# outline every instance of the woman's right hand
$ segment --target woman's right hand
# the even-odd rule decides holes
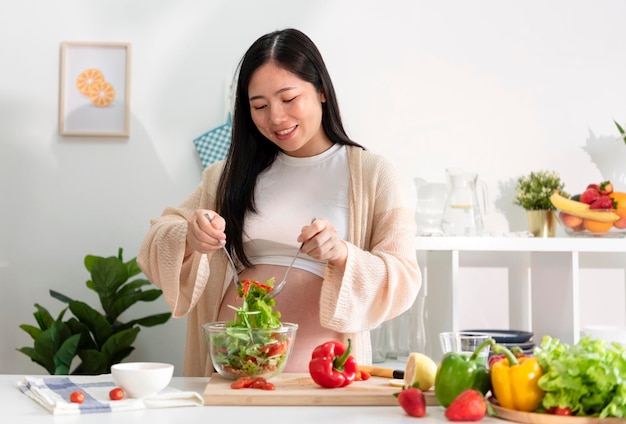
[[[214,211],[201,209],[194,212],[188,220],[186,239],[186,248],[185,257],[195,251],[202,253],[211,253],[221,248],[226,243],[226,236],[224,232],[225,226],[225,220]],[[211,217],[211,221],[206,217],[206,213]]]

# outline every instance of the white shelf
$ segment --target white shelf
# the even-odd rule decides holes
[[[417,236],[416,241],[416,250],[421,251],[427,250],[438,251],[456,250],[461,251],[480,251],[484,252],[497,251],[526,252],[626,252],[626,238],[602,238],[568,237],[539,238],[527,237],[458,237],[428,236],[423,237]]]
[[[426,353],[435,359],[442,356],[438,335],[442,331],[461,331],[459,311],[459,272],[462,267],[495,267],[508,269],[508,297],[509,322],[511,329],[531,331],[535,333],[534,341],[540,341],[544,335],[556,337],[567,343],[578,342],[580,331],[580,299],[579,272],[581,268],[626,268],[626,238],[593,238],[571,237],[540,238],[504,237],[416,237],[416,250],[423,273],[427,315],[426,334]]]

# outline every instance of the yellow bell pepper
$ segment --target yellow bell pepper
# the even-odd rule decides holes
[[[492,391],[501,406],[505,408],[519,411],[530,412],[534,411],[539,407],[540,403],[544,396],[545,392],[539,388],[538,383],[539,378],[543,375],[543,371],[537,360],[534,356],[517,358],[510,350],[503,346],[496,344],[493,349],[495,354],[504,353],[505,359],[493,363],[491,370]]]

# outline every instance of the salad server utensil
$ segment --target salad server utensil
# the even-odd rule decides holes
[[[298,256],[299,255],[304,244],[304,242],[302,242],[286,271],[280,283],[273,288],[265,297],[268,299],[275,298],[284,288],[286,284],[286,279],[289,272]],[[315,222],[315,217],[312,218],[311,223]]]
[[[225,244],[220,244],[223,249],[230,263],[232,269],[233,275],[233,281],[236,288],[239,288],[239,283],[237,270],[233,260],[231,256],[225,246]],[[212,217],[207,213],[203,214],[211,224],[212,222]]]

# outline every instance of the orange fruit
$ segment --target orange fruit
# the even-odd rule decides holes
[[[586,230],[595,233],[603,233],[609,231],[613,226],[613,222],[603,222],[590,219],[584,219],[583,224]]]
[[[105,107],[110,105],[113,101],[115,97],[115,91],[112,85],[105,81],[100,81],[92,84],[90,89],[89,94],[90,99],[94,105],[101,107]]]
[[[626,209],[626,193],[624,192],[613,192],[608,196],[612,198],[617,204],[616,208],[619,209]]]
[[[80,73],[76,81],[76,86],[79,91],[85,95],[89,95],[91,87],[94,83],[105,81],[102,72],[98,69],[92,68],[84,71]]]

